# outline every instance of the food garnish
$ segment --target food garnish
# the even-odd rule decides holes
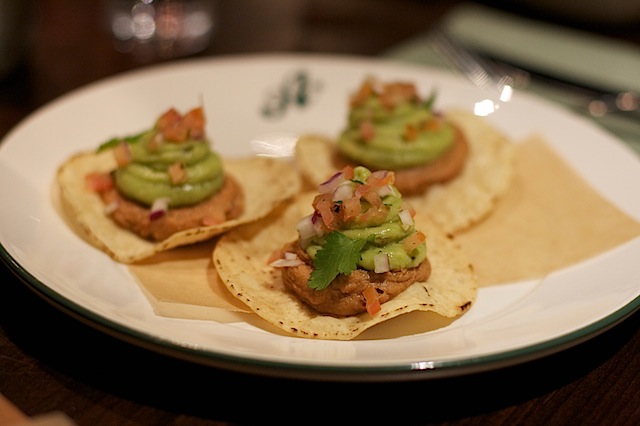
[[[461,233],[491,213],[497,200],[506,192],[512,180],[514,144],[485,118],[463,110],[445,109],[437,106],[438,95],[434,89],[426,98],[420,95],[416,84],[410,81],[381,82],[369,76],[349,99],[349,109],[344,129],[336,135],[304,134],[299,137],[295,150],[295,159],[306,182],[314,187],[325,181],[331,174],[347,165],[363,165],[372,171],[383,170],[393,171],[395,175],[395,186],[415,209],[426,212],[448,233]]]
[[[427,99],[422,99],[414,83],[396,82],[383,83],[369,76],[351,97],[347,125],[337,138],[337,150],[355,164],[361,164],[373,170],[400,170],[428,164],[439,158],[457,142],[455,130],[434,107],[436,95],[433,91]]]
[[[431,311],[448,318],[453,319],[467,311],[475,300],[477,289],[474,272],[463,252],[426,215],[416,212],[409,227],[399,218],[393,221],[391,227],[401,233],[412,228],[421,229],[397,244],[395,253],[418,252],[428,243],[428,257],[420,265],[422,276],[390,298],[378,286],[385,278],[394,277],[408,278],[401,270],[393,271],[394,256],[378,256],[385,251],[374,250],[376,238],[369,240],[362,234],[372,231],[366,228],[383,228],[390,225],[374,225],[372,221],[349,235],[350,230],[338,229],[341,213],[336,211],[323,217],[315,212],[313,205],[319,192],[306,191],[299,194],[296,199],[262,219],[230,230],[218,240],[213,253],[213,263],[223,283],[233,295],[270,324],[294,336],[316,339],[351,340],[375,325],[415,311]],[[348,292],[356,302],[360,312],[325,313],[318,310],[327,307],[307,303],[287,282],[292,276],[299,277],[297,289],[313,298],[329,293],[338,294],[345,288],[335,282],[346,282],[347,278],[354,274],[363,280]],[[306,248],[312,251],[322,238],[326,248],[315,250],[315,260],[320,267],[318,278],[310,279],[314,264],[306,250],[298,244],[304,239],[308,240]],[[359,264],[362,260],[360,245],[371,248],[367,261],[372,271],[365,270]],[[346,298],[327,299],[326,304],[334,308],[345,305]],[[379,262],[386,271],[385,259],[390,261],[388,272],[374,272]],[[314,225],[326,230],[320,238],[315,232]],[[326,184],[333,188],[332,193],[338,191],[335,180]],[[389,210],[397,211],[400,204],[390,203]],[[324,286],[327,282],[331,283],[322,289],[312,288],[317,282]],[[370,277],[380,277],[380,282],[371,282]],[[378,238],[377,243],[382,244],[384,238]],[[337,227],[330,230],[327,223]],[[416,268],[408,268],[417,274]]]
[[[316,254],[314,261],[314,269],[311,275],[308,283],[309,287],[317,290],[321,290],[327,287],[339,274],[348,275],[357,268],[357,263],[360,258],[360,252],[367,241],[357,239],[353,240],[338,231],[331,231],[325,238],[325,242],[322,248]]]
[[[367,288],[375,288],[375,301],[383,302],[389,300],[414,282],[427,279],[430,273],[426,252],[426,236],[415,229],[413,218],[415,211],[403,201],[402,196],[394,185],[394,173],[384,170],[372,172],[363,166],[346,167],[318,186],[319,192],[312,201],[313,212],[299,220],[296,226],[299,236],[296,242],[287,244],[282,252],[300,256],[303,264],[285,268],[283,272],[284,283],[303,300],[319,312],[337,315],[356,315],[372,305],[373,295]]]
[[[109,139],[95,150],[76,154],[60,167],[56,176],[64,212],[80,234],[117,261],[131,263],[172,248],[206,240],[225,232],[234,227],[260,218],[299,192],[301,185],[299,174],[284,161],[272,158],[256,157],[225,159],[212,148],[212,142],[206,136],[204,111],[199,107],[182,114],[171,107],[160,115],[151,129],[128,136]]]

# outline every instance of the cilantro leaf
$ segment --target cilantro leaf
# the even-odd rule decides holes
[[[325,244],[316,254],[314,262],[314,269],[311,274],[308,284],[312,289],[321,290],[325,288],[341,273],[347,275],[356,269],[358,260],[360,259],[360,253],[367,240],[352,239],[337,231],[333,231],[325,237]]]
[[[129,136],[123,137],[115,137],[108,140],[99,145],[97,152],[101,152],[107,149],[112,148],[116,146],[122,141],[129,143],[136,143],[140,141],[142,137],[146,132],[142,132],[137,134]]]
[[[433,90],[430,95],[423,103],[424,107],[429,110],[433,110],[434,105],[437,97],[437,91]]]

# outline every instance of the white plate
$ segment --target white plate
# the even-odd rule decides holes
[[[439,70],[395,62],[350,57],[283,55],[257,55],[181,62],[120,75],[77,90],[40,109],[17,126],[0,145],[0,196],[5,206],[0,214],[1,257],[31,287],[63,309],[102,330],[139,345],[207,365],[272,376],[334,380],[407,380],[452,376],[503,367],[551,354],[592,337],[630,316],[640,305],[640,238],[540,281],[528,281],[481,289],[475,306],[460,319],[436,330],[391,339],[343,341],[317,341],[274,334],[242,321],[229,323],[159,317],[154,312],[125,265],[118,264],[74,235],[55,210],[50,195],[56,168],[74,152],[93,148],[110,137],[139,131],[169,106],[185,110],[203,102],[215,148],[225,156],[250,155],[261,149],[260,140],[290,141],[299,132],[337,133],[344,123],[348,96],[369,73],[384,79],[413,79],[423,91],[438,90],[438,106],[470,108],[487,97],[464,81]],[[640,159],[625,145],[593,125],[542,100],[516,93],[515,97],[487,118],[516,141],[537,131],[600,192],[634,218],[640,220]],[[267,105],[279,113],[268,118],[262,109]]]

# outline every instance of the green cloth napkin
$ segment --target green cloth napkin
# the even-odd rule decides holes
[[[443,18],[442,26],[463,43],[502,59],[581,83],[600,86],[614,90],[632,90],[640,93],[640,49],[635,45],[526,18],[484,6],[472,4],[462,4]],[[540,82],[533,81],[525,90],[563,105],[595,122],[623,140],[640,154],[640,114],[633,118],[609,113],[602,117],[594,117],[584,109],[581,97],[572,95]],[[425,33],[383,53],[384,57],[445,68],[446,64],[430,46],[429,34]]]

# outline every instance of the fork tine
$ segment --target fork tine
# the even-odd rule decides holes
[[[429,32],[429,40],[433,49],[444,59],[451,68],[460,72],[478,87],[496,89],[500,91],[507,85],[513,86],[513,78],[508,74],[499,72],[490,64],[461,44],[442,27],[438,27]]]

